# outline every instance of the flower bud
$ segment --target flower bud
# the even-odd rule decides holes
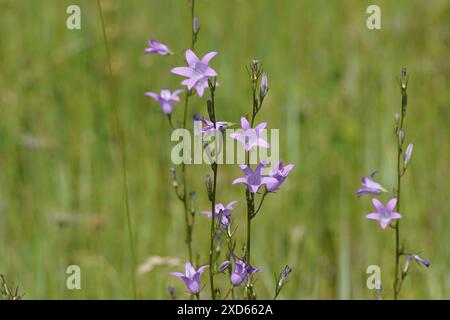
[[[205,184],[209,200],[212,201],[213,196],[213,192],[212,179],[210,175],[208,173],[205,177]]]
[[[394,117],[395,121],[395,124],[399,124],[401,116],[399,112],[396,112]]]
[[[405,136],[403,128],[402,130],[401,128],[398,132],[398,136],[399,144],[402,145],[404,141],[404,136]]]
[[[190,192],[191,208],[190,206],[191,211],[191,215],[194,215],[195,213],[195,204],[196,192]]]
[[[171,169],[170,167],[170,171],[172,176],[172,181],[173,185],[175,188],[179,186],[178,185],[176,173],[176,169],[172,167]]]
[[[280,278],[278,282],[278,286],[280,287],[283,286],[287,279],[287,278],[292,271],[292,269],[287,265],[286,265],[281,274]]]
[[[412,152],[413,148],[413,144],[411,142],[407,147],[404,156],[404,165],[407,166],[411,160]]]
[[[417,255],[413,255],[413,258],[417,261],[421,263],[425,266],[428,267],[430,266],[430,262],[427,260],[423,259]]]
[[[265,72],[262,73],[260,88],[260,101],[262,101],[266,95],[268,91],[268,83],[267,76]]]
[[[224,261],[219,267],[219,272],[223,272],[229,268],[231,264],[231,262],[229,261]]]
[[[402,90],[406,90],[407,86],[408,79],[407,76],[407,72],[405,67],[403,67],[401,73],[401,86]]]
[[[199,20],[198,16],[194,16],[193,19],[193,31],[195,34],[199,32]]]

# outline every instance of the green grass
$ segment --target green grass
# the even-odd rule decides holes
[[[450,6],[448,1],[378,1],[382,12],[382,31],[370,31],[366,27],[368,1],[281,1],[197,0],[201,28],[196,51],[202,54],[215,49],[220,54],[211,62],[220,75],[216,101],[218,118],[234,122],[251,109],[250,87],[244,67],[254,56],[262,61],[269,77],[270,91],[257,121],[267,120],[270,128],[280,128],[281,157],[297,166],[279,193],[269,197],[253,224],[252,261],[264,271],[257,278],[256,289],[262,299],[273,296],[273,272],[279,272],[287,262],[294,269],[289,283],[281,294],[280,299],[333,298],[372,298],[376,295],[365,287],[367,265],[380,264],[387,297],[391,297],[394,256],[394,231],[380,229],[376,223],[363,217],[372,208],[368,198],[357,199],[354,194],[362,175],[378,168],[380,181],[391,190],[395,187],[396,147],[393,131],[393,115],[400,107],[400,94],[396,78],[404,65],[411,76],[406,131],[407,141],[414,143],[413,162],[402,184],[402,233],[407,248],[422,250],[432,264],[429,269],[415,268],[406,280],[401,298],[450,298],[450,278],[445,273],[450,262],[449,234],[450,122]],[[14,1],[0,0],[0,185],[0,272],[20,287],[26,298],[132,298],[131,259],[125,209],[120,144],[110,100],[107,63],[98,8],[95,1]],[[170,130],[157,105],[142,93],[164,87],[177,88],[181,79],[169,73],[171,67],[182,64],[182,58],[143,55],[147,40],[153,37],[165,42],[180,56],[191,41],[188,1],[110,1],[102,1],[111,53],[112,72],[117,85],[116,100],[125,137],[131,221],[138,264],[155,255],[185,257],[183,208],[175,197],[170,180]],[[136,278],[139,298],[167,298],[167,285],[175,285],[179,297],[186,297],[180,282],[166,274],[176,268],[158,267]],[[226,165],[219,170],[218,200],[223,203],[235,198],[241,201],[235,212],[243,245],[245,199],[242,187],[231,187],[231,180],[241,174],[237,165]],[[197,216],[194,248],[202,263],[207,261],[209,224],[207,217]],[[208,166],[189,166],[189,179],[198,195],[198,210],[207,210],[209,206],[202,182]],[[82,11],[82,31],[66,30],[66,6],[79,3]],[[69,291],[65,287],[67,265],[78,264],[82,271],[82,290]],[[192,98],[191,113],[206,113],[205,99]],[[174,121],[181,121],[182,104],[178,104]]]

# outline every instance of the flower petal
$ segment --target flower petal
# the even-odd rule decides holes
[[[185,54],[186,56],[186,61],[190,67],[191,66],[194,65],[200,61],[199,59],[194,52],[190,49],[188,49]]]
[[[389,201],[386,206],[386,210],[391,213],[394,209],[397,203],[397,198],[393,198],[390,200]]]
[[[218,54],[217,52],[213,51],[211,52],[210,52],[204,55],[202,59],[201,58],[202,63],[206,64],[207,65],[208,65],[211,59]]]
[[[374,198],[373,197],[372,202],[373,204],[376,209],[379,213],[382,213],[384,211],[384,207],[383,205],[378,199]]]
[[[171,69],[171,72],[178,75],[184,76],[189,78],[193,76],[194,76],[194,72],[191,68],[187,67],[175,67]]]
[[[250,129],[250,125],[248,121],[245,117],[241,117],[241,126],[243,130],[247,130]]]

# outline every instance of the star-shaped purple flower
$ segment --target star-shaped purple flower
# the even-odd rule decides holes
[[[291,170],[294,168],[294,164],[289,164],[285,166],[284,167],[283,161],[280,160],[279,163],[278,167],[271,171],[270,175],[269,176],[274,178],[278,181],[275,183],[268,183],[266,186],[268,192],[273,192],[279,189]]]
[[[172,54],[171,50],[165,45],[161,43],[154,39],[148,40],[149,46],[150,47],[145,49],[145,53],[152,54],[167,55]]]
[[[186,61],[188,65],[187,67],[176,67],[170,70],[172,73],[183,76],[187,78],[181,84],[187,86],[189,90],[194,88],[197,92],[200,97],[203,95],[204,91],[208,86],[208,80],[210,77],[214,77],[218,75],[216,71],[209,66],[210,60],[218,53],[213,51],[208,53],[200,60],[192,50],[188,49],[186,52]]]
[[[233,285],[234,286],[238,286],[242,284],[249,276],[255,273],[260,272],[260,269],[252,267],[251,265],[247,264],[245,260],[238,260],[233,254],[232,257],[234,261],[234,269],[231,274],[230,281]],[[231,266],[231,262],[229,261],[225,261],[220,265],[219,270],[223,273],[227,268]]]
[[[241,122],[242,132],[235,132],[230,134],[231,138],[235,139],[244,146],[245,151],[249,151],[256,147],[269,148],[269,144],[260,135],[267,125],[267,123],[263,122],[259,124],[254,128],[251,127],[248,121],[245,117],[241,117]]]
[[[220,225],[223,229],[224,228],[228,227],[231,223],[231,219],[230,215],[234,204],[238,203],[239,202],[235,200],[230,202],[225,206],[221,203],[216,204],[215,207],[215,218],[221,218]],[[201,213],[207,215],[210,219],[211,217],[211,211],[202,211]]]
[[[151,97],[155,100],[160,103],[162,110],[163,114],[170,115],[173,111],[173,102],[177,102],[181,100],[179,99],[178,95],[184,90],[176,90],[172,93],[167,89],[162,89],[159,95],[153,92],[147,92],[144,94]]]
[[[197,294],[199,293],[201,289],[200,278],[201,275],[208,266],[209,265],[200,266],[197,271],[193,266],[192,266],[190,262],[186,262],[185,267],[185,274],[183,274],[179,272],[172,272],[168,274],[175,276],[184,282],[188,290],[191,294]]]
[[[378,200],[373,197],[372,202],[374,206],[377,211],[376,213],[370,213],[366,215],[366,218],[375,220],[379,221],[382,229],[384,229],[391,223],[393,219],[400,219],[401,215],[393,210],[397,203],[397,198],[393,198],[387,203],[386,207]]]
[[[383,192],[387,192],[387,190],[383,188],[380,184],[374,181],[373,179],[376,174],[376,171],[375,171],[371,173],[370,178],[363,176],[362,179],[362,188],[360,188],[356,191],[356,195],[359,197],[365,194],[380,194]]]
[[[232,183],[233,185],[238,183],[242,183],[247,184],[248,188],[251,193],[256,193],[262,185],[266,184],[273,184],[278,183],[277,179],[273,177],[262,176],[261,171],[265,166],[265,162],[261,161],[254,171],[247,165],[240,165],[240,167],[244,173],[244,177],[236,178]]]

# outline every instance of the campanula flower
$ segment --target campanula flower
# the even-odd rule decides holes
[[[193,294],[197,294],[199,293],[201,289],[200,278],[201,275],[208,266],[209,265],[200,266],[197,271],[193,266],[192,266],[190,262],[186,262],[185,267],[185,274],[183,274],[179,272],[172,272],[168,274],[175,276],[184,282],[189,292]]]
[[[213,51],[208,53],[200,60],[192,50],[188,49],[186,52],[186,61],[188,65],[187,67],[176,67],[170,70],[172,73],[183,76],[187,78],[182,83],[182,85],[186,85],[189,90],[194,88],[197,92],[200,97],[203,95],[204,91],[208,86],[208,80],[210,77],[214,77],[218,75],[216,71],[209,66],[210,60],[218,53]]]
[[[217,131],[221,131],[225,130],[228,126],[228,122],[226,122],[216,121],[216,125],[214,130],[214,123],[211,121],[199,115],[194,115],[194,120],[197,121],[201,121],[204,125],[201,129],[202,132],[207,134],[216,132]]]
[[[155,100],[160,103],[162,110],[162,112],[166,115],[170,115],[173,111],[173,102],[177,102],[181,99],[177,96],[184,90],[176,90],[172,93],[167,89],[162,89],[159,95],[157,93],[151,92],[147,92],[144,94],[151,97]]]
[[[247,264],[245,260],[238,260],[233,254],[232,256],[234,263],[234,268],[231,274],[230,281],[233,286],[238,286],[242,284],[249,276],[255,273],[260,272],[260,269],[252,267],[251,265]],[[228,267],[232,266],[230,261],[225,261],[220,265],[219,270],[223,273]]]
[[[244,146],[245,151],[249,151],[256,147],[269,148],[269,144],[260,136],[267,124],[266,122],[259,123],[255,128],[251,128],[251,127],[248,121],[245,117],[241,117],[241,122],[242,132],[235,132],[230,134],[230,137],[237,140],[239,142]]]
[[[281,184],[283,183],[290,171],[294,168],[294,164],[289,164],[285,166],[284,167],[283,161],[280,160],[279,163],[278,167],[271,171],[270,175],[269,176],[274,178],[278,181],[275,183],[269,183],[266,185],[268,193],[269,192],[273,192],[280,188]]]
[[[172,54],[172,51],[165,45],[161,43],[154,39],[148,41],[150,47],[145,49],[145,53],[152,54],[167,55]]]
[[[239,202],[235,200],[230,202],[225,206],[221,203],[216,204],[215,207],[215,217],[221,219],[220,224],[221,227],[224,228],[228,227],[231,223],[231,219],[230,215],[234,204],[238,203]],[[201,213],[207,215],[210,219],[211,217],[211,211],[202,211]]]
[[[358,189],[356,193],[358,197],[362,196],[364,194],[381,194],[381,192],[386,192],[388,191],[384,188],[378,183],[373,180],[374,176],[376,175],[376,171],[375,171],[371,173],[370,178],[363,176],[362,179],[362,185],[363,187]]]
[[[238,183],[242,183],[247,184],[248,188],[251,193],[256,193],[262,185],[266,184],[274,184],[279,183],[277,179],[273,177],[261,176],[261,170],[265,167],[265,163],[263,160],[256,168],[254,172],[249,166],[245,165],[240,165],[240,168],[243,170],[244,176],[236,179],[232,182],[233,185]]]
[[[374,206],[378,213],[370,213],[366,215],[366,218],[375,220],[379,221],[382,229],[384,229],[390,224],[393,219],[400,219],[401,215],[393,210],[397,203],[397,198],[391,198],[385,207],[378,199],[372,198],[372,202]]]

